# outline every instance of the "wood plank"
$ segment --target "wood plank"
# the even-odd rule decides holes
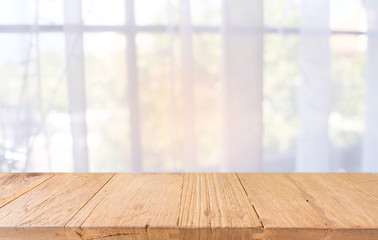
[[[47,239],[64,239],[64,226],[97,192],[114,174],[58,174],[54,176],[0,209],[0,239],[8,240],[13,239],[27,239],[34,240],[50,237]]]
[[[324,218],[313,209],[301,192],[284,174],[280,173],[271,174],[267,173],[247,174],[249,173],[237,173],[260,218],[265,228],[279,227],[284,228],[325,228],[325,223]]]
[[[71,229],[70,235],[71,239],[104,239],[108,240],[123,239],[177,239],[179,233],[177,227],[180,205],[183,174],[120,174],[115,175],[113,179],[93,198],[91,202],[82,209],[65,227]]]
[[[378,239],[378,233],[377,229],[378,221],[378,200],[364,192],[358,191],[351,185],[342,180],[333,174],[317,174],[286,174],[302,193],[308,199],[309,203],[326,221],[327,226],[329,230],[328,233],[330,239],[360,239],[362,229],[368,234],[362,239]]]
[[[258,173],[254,174],[246,173],[238,173],[238,175],[264,227],[264,233],[260,237],[263,239],[301,239],[305,240],[318,239],[323,239],[327,231],[324,217],[319,214],[317,210],[312,207],[302,193],[285,174],[279,173]]]
[[[376,173],[338,173],[340,174],[335,174],[335,176],[343,180],[357,189],[370,195],[376,199],[378,200],[378,174]]]
[[[45,173],[23,173],[19,174],[11,173],[2,173],[0,176],[0,193],[1,191],[0,200],[0,208],[18,197],[23,194],[27,192],[35,187],[53,176],[53,174]]]
[[[264,226],[264,233],[260,237],[264,239],[362,239],[378,239],[378,233],[377,229],[378,221],[378,202],[371,196],[363,192],[359,192],[352,186],[337,177],[342,175],[332,174],[247,174],[240,173],[239,176]],[[353,175],[347,174],[345,178]]]
[[[254,233],[261,232],[262,227],[258,217],[236,174],[230,173],[188,173],[184,175],[184,180],[179,222],[179,227],[184,229],[180,236],[185,239],[252,239]]]

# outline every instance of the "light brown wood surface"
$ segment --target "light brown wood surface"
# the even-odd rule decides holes
[[[0,240],[40,240],[120,240],[201,239],[310,240],[351,240],[356,239],[378,240],[378,174],[360,173],[305,173],[170,173],[164,174],[150,173],[140,174],[128,173],[36,174],[31,173],[19,174],[0,174]]]

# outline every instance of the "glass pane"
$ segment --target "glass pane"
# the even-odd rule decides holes
[[[264,147],[264,171],[294,171],[295,151],[295,147],[297,139],[297,123],[298,119],[297,112],[297,89],[300,76],[299,67],[297,63],[297,56],[299,45],[299,40],[298,36],[283,36],[274,34],[265,36],[264,47],[264,85],[263,118],[264,127],[263,131]]]
[[[1,125],[0,132],[0,171],[22,171],[26,163],[28,146],[28,142],[33,130],[33,120],[31,110],[33,101],[32,96],[33,90],[33,86],[27,83],[32,81],[30,72],[36,69],[30,64],[30,57],[28,53],[31,48],[32,40],[32,36],[24,34],[1,34],[0,39],[0,74],[0,104],[0,121]]]
[[[195,99],[196,129],[198,168],[199,171],[219,171],[220,160],[222,155],[222,105],[223,101],[222,94],[221,68],[222,64],[221,41],[221,37],[217,34],[199,34],[193,36],[194,69]]]
[[[14,0],[10,1],[0,1],[0,24],[30,24],[34,23],[35,13],[36,8],[35,3],[35,1],[23,0]]]
[[[31,171],[72,171],[71,145],[67,143],[70,139],[69,117],[67,110],[66,82],[64,76],[65,60],[64,55],[64,34],[44,34],[39,36],[32,34],[4,34],[0,39],[1,53],[0,60],[1,90],[0,97],[1,113],[1,143],[0,158],[9,163],[9,170],[16,171],[26,170]],[[39,49],[36,47],[39,40]],[[0,164],[0,170],[4,165]]]
[[[46,33],[40,35],[40,54],[41,76],[41,93],[42,107],[45,118],[46,130],[41,129],[41,133],[36,141],[35,148],[39,148],[33,151],[34,162],[44,158],[51,163],[42,163],[48,166],[51,165],[50,171],[58,171],[62,172],[73,171],[72,143],[70,125],[70,117],[68,109],[68,103],[67,82],[65,72],[66,61],[65,46],[65,39],[64,34],[58,33]],[[35,170],[41,169],[37,167]]]
[[[264,22],[267,27],[277,28],[281,28],[285,27],[290,28],[295,28],[299,27],[300,23],[300,0],[263,0],[264,6],[263,5],[264,16]]]
[[[39,0],[39,24],[54,25],[60,25],[64,23],[64,8],[63,10],[64,4],[64,0]]]
[[[90,171],[125,171],[130,170],[128,162],[130,158],[129,125],[129,121],[126,94],[127,89],[125,55],[126,51],[125,46],[126,40],[123,35],[114,33],[88,33],[84,35],[85,57],[85,67],[87,110],[88,140],[90,167]]]
[[[192,24],[194,25],[219,26],[221,23],[222,5],[222,1],[220,0],[192,0],[191,2],[191,6]]]
[[[181,58],[180,43],[178,38],[171,39],[169,35],[163,34],[139,34],[137,39],[138,45],[138,55],[142,118],[141,122],[144,164],[146,171],[162,171],[182,169],[183,145],[183,113],[186,109],[182,106],[183,100],[181,70]],[[203,34],[193,36],[194,72],[195,118],[198,170],[205,171],[217,171],[221,153],[221,82],[220,78],[221,56],[221,39],[219,35]]]
[[[22,0],[16,0],[12,1],[0,1],[0,24],[34,24],[37,16],[38,24],[45,24],[50,25],[59,24],[63,24],[63,0],[39,0],[39,8],[37,13],[36,9],[36,1]],[[38,14],[38,16],[35,15]]]
[[[156,25],[167,24],[167,8],[168,10],[167,0],[156,0],[152,1],[148,0],[137,0],[139,1],[135,1],[135,12],[136,24],[139,25]],[[178,5],[176,4],[178,3],[173,2],[173,7]]]
[[[359,0],[334,0],[330,2],[330,25],[332,30],[356,31],[362,31],[366,30],[366,14],[365,10],[363,6],[363,1]]]
[[[89,25],[123,25],[125,22],[125,5],[124,0],[110,0],[106,1],[102,0],[82,0],[82,12],[84,24]]]
[[[25,63],[29,57],[28,52],[31,46],[33,37],[27,34],[1,34],[0,41],[0,47],[1,51],[0,58],[1,79],[0,98],[2,103],[8,105],[14,105],[18,104],[19,98],[19,94],[22,87],[22,77],[25,73],[26,69]]]
[[[169,34],[138,34],[137,38],[140,93],[141,121],[143,160],[144,171],[164,171],[177,169],[181,166],[180,151],[182,145],[180,127],[181,96],[180,83],[178,78],[176,69],[171,69],[171,59],[174,58],[174,67],[181,67],[177,61],[177,42],[170,38]]]
[[[337,36],[332,36],[331,40],[332,60],[331,64],[332,68],[332,84],[333,92],[332,107],[330,117],[330,138],[332,145],[332,171],[360,171],[361,149],[364,126],[364,66],[365,62],[364,45],[360,43],[365,41],[365,36],[354,35],[344,36],[339,35]]]

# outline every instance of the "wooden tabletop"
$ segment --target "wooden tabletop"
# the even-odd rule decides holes
[[[52,174],[25,173],[21,174],[6,173],[0,175],[0,240],[33,239],[44,240],[109,240],[202,239],[319,240],[350,240],[355,239],[378,240],[378,174],[339,173],[335,174],[236,173],[203,173],[141,174],[112,173]]]

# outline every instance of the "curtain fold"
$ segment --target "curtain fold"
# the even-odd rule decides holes
[[[300,85],[298,91],[298,115],[299,121],[297,147],[296,170],[307,172],[326,172],[330,170],[330,147],[328,129],[328,121],[330,113],[331,79],[330,65],[329,24],[329,1],[325,0],[317,1],[309,1],[303,0],[301,3],[301,16],[299,65],[301,74]]]
[[[376,1],[367,0],[366,4],[368,23],[368,30],[367,35],[368,37],[366,63],[366,88],[365,104],[366,108],[365,113],[365,130],[363,146],[362,170],[368,172],[373,171],[378,172],[378,158],[377,160],[378,152],[378,93],[377,95],[378,87],[378,70],[377,66],[378,60],[378,2]]]
[[[227,171],[262,171],[262,106],[263,82],[262,78],[263,64],[263,21],[262,8],[263,2],[260,0],[237,0],[233,1],[223,0],[222,43],[223,62],[223,90],[224,98],[223,102],[224,114],[224,158],[222,166],[222,170]]]

